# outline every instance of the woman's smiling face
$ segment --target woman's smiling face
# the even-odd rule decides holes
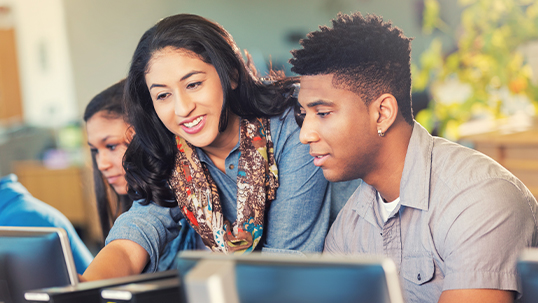
[[[214,66],[205,62],[196,54],[187,50],[167,47],[154,53],[148,64],[148,70],[145,76],[146,83],[150,93],[156,113],[167,129],[174,134],[180,136],[193,145],[200,148],[209,147],[217,147],[223,143],[234,128],[227,128],[223,133],[219,132],[219,124],[223,103],[224,96],[220,79]]]

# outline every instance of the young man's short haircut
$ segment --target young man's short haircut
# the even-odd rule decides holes
[[[391,93],[397,100],[399,109],[408,124],[413,124],[413,118],[411,103],[410,38],[405,37],[399,28],[392,26],[392,22],[384,22],[380,17],[373,15],[362,16],[359,12],[351,15],[339,14],[332,22],[334,27],[320,26],[320,30],[308,34],[307,38],[301,41],[302,49],[292,51],[293,57],[290,62],[293,66],[291,70],[299,75],[318,75],[334,73],[333,84],[336,88],[341,88],[349,90],[357,94],[367,105],[384,93]]]

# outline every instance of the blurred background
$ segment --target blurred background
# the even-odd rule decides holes
[[[161,18],[178,13],[195,13],[220,23],[231,33],[240,48],[250,51],[260,75],[266,73],[270,65],[291,75],[289,68],[290,50],[300,47],[299,40],[321,25],[328,25],[338,12],[349,13],[357,11],[377,14],[401,28],[407,37],[414,37],[412,44],[413,82],[413,107],[417,120],[433,133],[461,143],[484,152],[512,171],[538,196],[538,134],[534,117],[538,102],[538,1],[532,0],[197,0],[0,0],[0,177],[14,172],[33,195],[59,209],[71,220],[87,243],[100,241],[91,180],[91,163],[82,120],[83,110],[91,98],[126,75],[132,53],[142,33]]]

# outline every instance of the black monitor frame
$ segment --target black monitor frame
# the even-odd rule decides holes
[[[25,302],[24,294],[27,290],[45,287],[73,285],[77,285],[78,278],[67,233],[62,228],[46,227],[0,227],[0,301],[11,303]]]
[[[519,302],[523,303],[532,302],[536,302],[538,299],[538,248],[525,248],[521,253],[518,259],[517,264],[517,268],[522,288],[522,296]]]

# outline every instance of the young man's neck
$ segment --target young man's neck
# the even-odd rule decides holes
[[[368,184],[374,187],[380,194],[382,198],[388,202],[395,201],[400,195],[400,183],[403,171],[408,146],[412,133],[413,127],[403,120],[396,121],[386,133],[382,139],[382,144],[378,152],[376,170],[372,172],[363,180]]]

